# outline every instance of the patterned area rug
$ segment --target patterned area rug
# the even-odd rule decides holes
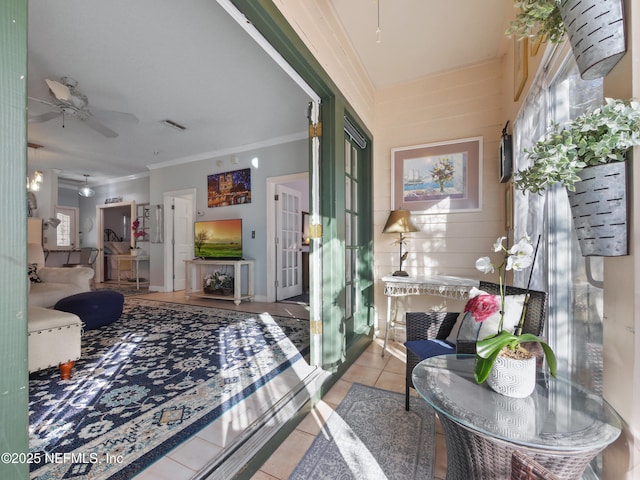
[[[413,479],[430,480],[434,479],[435,455],[435,413],[423,400],[411,396],[411,410],[407,412],[404,407],[404,395],[354,383],[347,395],[327,421],[323,429],[289,478],[291,480],[328,479],[399,479],[408,480]]]
[[[127,284],[124,280],[120,285],[108,283],[109,284],[100,284],[96,285],[95,289],[98,290],[103,290],[103,289],[116,291],[122,293],[125,297],[130,296],[141,295],[149,293],[148,286],[142,286],[137,290],[135,282]]]
[[[121,318],[109,326],[85,332],[82,341],[82,358],[77,362],[71,380],[61,381],[56,368],[31,374],[29,383],[30,451],[35,462],[31,467],[31,478],[43,479],[129,479],[291,366],[302,361],[301,353],[308,349],[308,323],[293,319],[176,304],[128,298]]]

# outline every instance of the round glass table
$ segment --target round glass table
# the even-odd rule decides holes
[[[521,399],[507,397],[495,392],[485,384],[477,385],[473,375],[475,356],[454,354],[429,358],[418,364],[412,372],[413,385],[419,393],[438,413],[444,431],[447,448],[447,480],[510,479],[511,453],[517,449],[532,457],[562,479],[580,479],[586,467],[595,456],[617,438],[621,431],[621,421],[614,409],[599,396],[569,381],[553,377],[542,371],[538,371],[536,389],[529,397]]]

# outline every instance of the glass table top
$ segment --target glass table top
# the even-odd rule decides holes
[[[485,435],[512,443],[549,450],[568,451],[581,451],[604,448],[617,438],[621,430],[620,418],[611,406],[599,396],[569,381],[553,377],[542,371],[538,371],[536,389],[528,398],[520,399],[507,397],[495,392],[486,384],[478,385],[473,376],[475,355],[453,355],[437,356],[423,361],[414,368],[412,377],[415,388],[424,399],[439,412],[458,424]]]

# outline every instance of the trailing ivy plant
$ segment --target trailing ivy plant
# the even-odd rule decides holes
[[[558,0],[515,0],[514,5],[518,10],[515,21],[510,21],[510,26],[505,33],[510,36],[515,35],[520,39],[527,37],[531,38],[535,41],[539,39],[553,43],[559,43],[562,39],[565,32],[565,27],[558,6]]]
[[[546,137],[540,140],[530,149],[524,149],[525,155],[532,165],[514,174],[514,185],[516,189],[538,193],[558,183],[575,192],[575,182],[580,181],[579,172],[586,167],[626,160],[626,152],[633,146],[640,145],[640,103],[636,101],[629,101],[607,98],[603,106],[591,112],[586,112],[563,126],[553,123]]]

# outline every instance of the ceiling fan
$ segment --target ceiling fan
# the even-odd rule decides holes
[[[56,111],[49,112],[42,114],[29,117],[29,123],[41,123],[62,116],[63,120],[63,129],[65,116],[71,116],[83,121],[92,129],[109,138],[114,138],[118,136],[118,133],[100,122],[96,117],[109,117],[114,120],[130,123],[138,123],[138,119],[134,115],[127,113],[95,109],[95,113],[89,109],[88,97],[76,89],[78,82],[70,77],[63,77],[58,81],[45,79],[48,86],[52,101],[48,101],[32,97],[28,99],[51,106],[56,108]]]

